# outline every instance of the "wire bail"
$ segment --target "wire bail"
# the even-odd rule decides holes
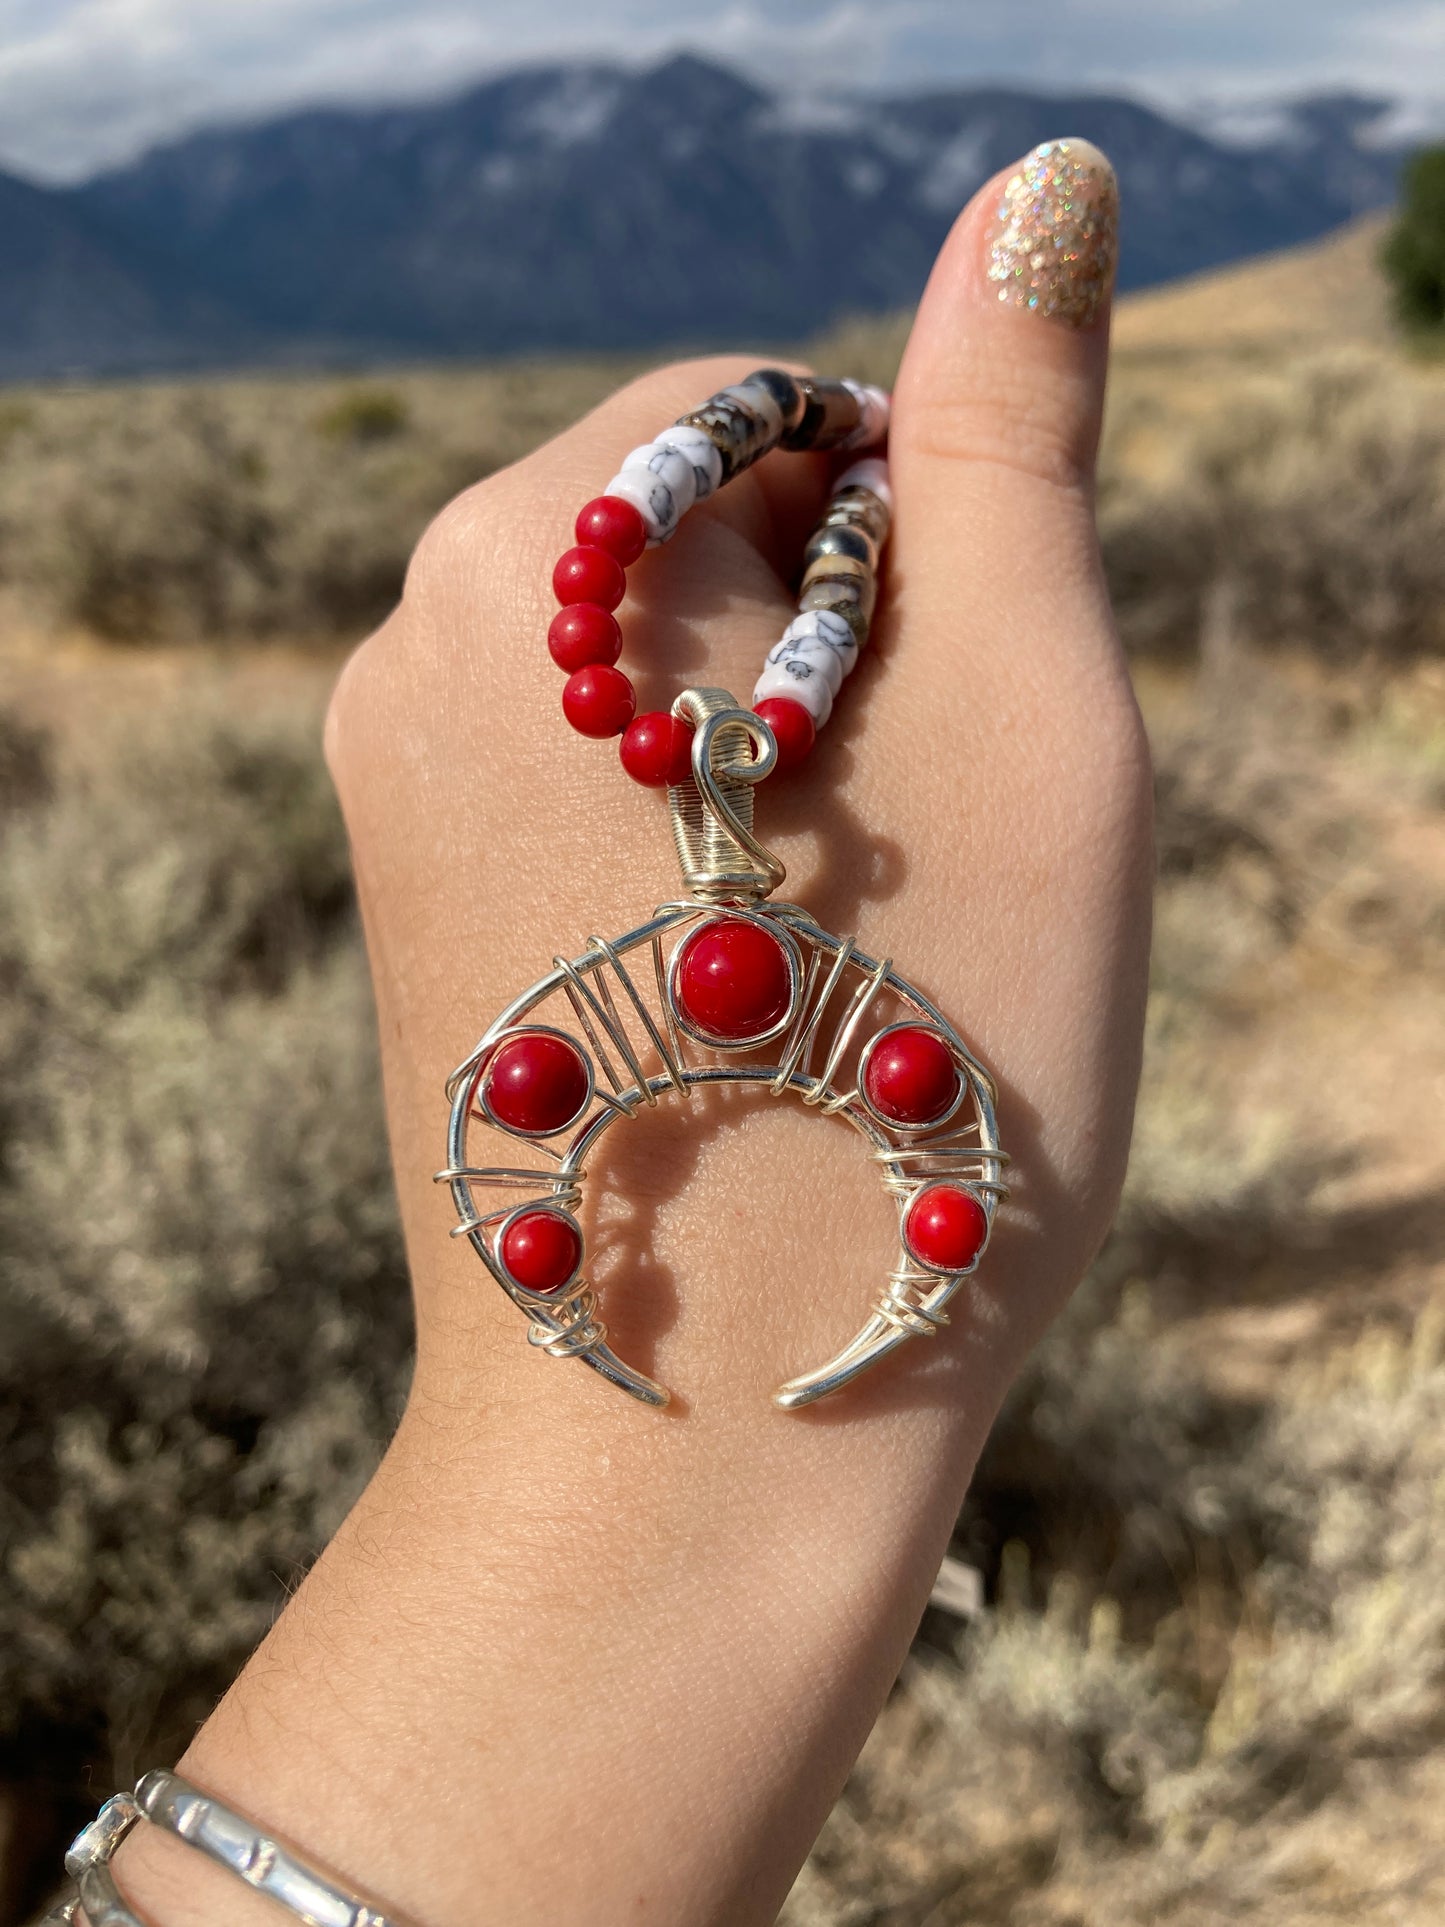
[[[777,745],[770,727],[755,711],[741,708],[727,690],[706,687],[685,689],[672,704],[672,716],[693,726],[690,779],[668,789],[672,830],[686,888],[697,898],[709,903],[762,900],[785,879],[785,865],[753,835],[754,785],[765,779],[777,764]]]

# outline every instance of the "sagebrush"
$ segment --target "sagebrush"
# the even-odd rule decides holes
[[[981,1573],[986,1609],[967,1627],[930,1612],[908,1667],[786,1910],[788,1927],[1119,1927],[1439,1921],[1445,1901],[1437,1815],[1445,1798],[1445,1345],[1431,1278],[1445,1224],[1445,1182],[1429,1093],[1445,1075],[1437,990],[1445,943],[1445,680],[1438,664],[1444,433],[1428,388],[1384,362],[1326,360],[1260,382],[1226,423],[1167,413],[1161,460],[1158,398],[1123,395],[1101,508],[1122,626],[1135,649],[1158,770],[1160,892],[1145,1077],[1132,1171],[1114,1237],[1006,1404],[959,1522],[954,1552]],[[318,637],[383,612],[419,519],[464,476],[511,458],[616,377],[603,367],[570,371],[460,377],[449,407],[437,378],[19,397],[0,427],[19,463],[0,486],[0,565],[34,620],[198,646],[171,697],[100,726],[57,730],[21,701],[0,710],[0,1807],[12,1817],[9,1918],[41,1898],[62,1836],[104,1792],[181,1746],[368,1476],[405,1398],[410,1307],[387,1165],[372,1022],[341,824],[319,759],[320,676],[283,702],[238,701],[208,664],[218,637]],[[82,430],[102,442],[92,490],[77,459]],[[846,364],[885,374],[892,336]]]

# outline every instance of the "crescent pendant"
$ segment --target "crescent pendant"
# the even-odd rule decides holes
[[[766,726],[721,691],[686,691],[676,708],[696,723],[693,784],[671,793],[675,838],[692,893],[614,941],[592,937],[578,957],[563,958],[498,1016],[446,1083],[450,1106],[446,1167],[435,1176],[449,1186],[458,1217],[451,1235],[465,1239],[528,1322],[528,1339],[552,1357],[576,1358],[643,1404],[665,1406],[668,1391],[613,1352],[586,1267],[580,1208],[587,1194],[588,1159],[618,1121],[713,1083],[756,1086],[852,1124],[899,1213],[898,1257],[861,1328],[834,1357],[778,1387],[773,1402],[794,1410],[841,1389],[913,1336],[931,1336],[947,1322],[947,1307],[982,1258],[1005,1186],[993,1079],[942,1012],[892,966],[821,928],[802,907],[762,900],[783,868],[751,835],[752,784],[772,765]],[[752,762],[740,753],[742,735],[751,739]]]

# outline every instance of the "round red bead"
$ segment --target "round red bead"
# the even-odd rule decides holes
[[[756,712],[769,726],[776,740],[778,753],[774,774],[785,773],[801,764],[813,748],[816,731],[812,716],[802,704],[785,697],[766,698],[756,706]]]
[[[985,1242],[988,1226],[984,1208],[972,1193],[958,1185],[939,1183],[928,1186],[916,1196],[905,1215],[904,1242],[912,1256],[929,1269],[947,1273],[963,1271],[973,1262]]]
[[[622,737],[620,755],[625,770],[636,782],[653,787],[681,784],[690,771],[693,728],[665,711],[645,713],[630,723]]]
[[[551,622],[548,632],[548,649],[557,666],[570,674],[581,668],[597,664],[615,665],[622,650],[622,631],[614,615],[597,604],[583,602],[570,605],[560,610]]]
[[[775,1030],[785,1019],[792,1001],[793,987],[788,955],[780,939],[759,925],[739,917],[720,917],[703,924],[687,937],[678,954],[673,981],[676,1000],[683,1017],[700,1033],[719,1042],[740,1043],[760,1038]]]
[[[580,545],[565,552],[556,563],[553,573],[553,591],[561,604],[594,603],[609,611],[617,608],[625,592],[625,575],[621,564],[606,549],[593,545]]]
[[[604,664],[584,666],[570,676],[563,690],[562,703],[567,720],[579,733],[596,739],[622,734],[632,719],[635,709],[635,693],[629,679],[617,669]]]
[[[557,1291],[569,1282],[581,1264],[582,1240],[576,1224],[557,1210],[540,1209],[521,1214],[508,1224],[500,1241],[500,1256],[507,1273],[520,1287],[542,1296]]]
[[[563,1037],[540,1031],[526,1032],[505,1040],[492,1055],[485,1070],[484,1097],[488,1110],[500,1124],[530,1135],[551,1135],[578,1119],[589,1098],[588,1067],[579,1049]]]
[[[951,1051],[939,1033],[923,1027],[906,1027],[885,1033],[869,1051],[864,1076],[864,1092],[870,1104],[881,1116],[906,1126],[919,1126],[941,1120],[953,1107],[960,1093],[960,1072]]]
[[[574,527],[578,544],[596,546],[606,550],[625,568],[640,556],[646,544],[647,530],[641,514],[634,504],[620,497],[604,495],[590,501],[579,513]]]

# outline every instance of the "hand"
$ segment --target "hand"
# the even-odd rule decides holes
[[[421,541],[400,609],[351,659],[333,701],[326,745],[350,829],[376,989],[396,1168],[415,1281],[419,1360],[407,1416],[375,1482],[189,1754],[187,1774],[417,1922],[751,1923],[772,1920],[876,1713],[916,1625],[982,1440],[1010,1377],[1098,1248],[1118,1198],[1138,1069],[1151,877],[1148,754],[1098,568],[1090,494],[1107,354],[1108,239],[1072,270],[1028,266],[1045,242],[1025,226],[993,239],[998,180],[961,215],[930,280],[896,386],[891,455],[897,514],[872,641],[804,772],[762,787],[758,829],[789,865],[787,896],[902,969],[947,1011],[1000,1080],[999,1118],[1016,1185],[979,1276],[939,1338],[910,1345],[831,1404],[790,1416],[768,1402],[779,1380],[830,1355],[860,1323],[890,1256],[893,1216],[850,1131],[764,1097],[667,1104],[610,1135],[606,1188],[629,1211],[604,1309],[618,1351],[682,1392],[676,1411],[645,1411],[578,1366],[545,1360],[463,1241],[430,1174],[443,1159],[443,1079],[510,998],[589,936],[627,931],[678,888],[663,802],[624,777],[613,748],[569,733],[545,647],[551,562],[624,453],[755,363],[740,357],[673,365],[628,386],[563,436],[453,502]],[[634,569],[622,624],[641,709],[664,708],[685,684],[721,684],[747,702],[762,656],[793,610],[787,579],[826,492],[826,461],[778,453],[720,493]],[[121,1856],[124,1883],[164,1923],[271,1916],[173,1843],[138,1835]],[[1044,314],[1020,309],[989,261],[1042,285]],[[1112,181],[1081,145],[1081,194],[1106,210]]]

